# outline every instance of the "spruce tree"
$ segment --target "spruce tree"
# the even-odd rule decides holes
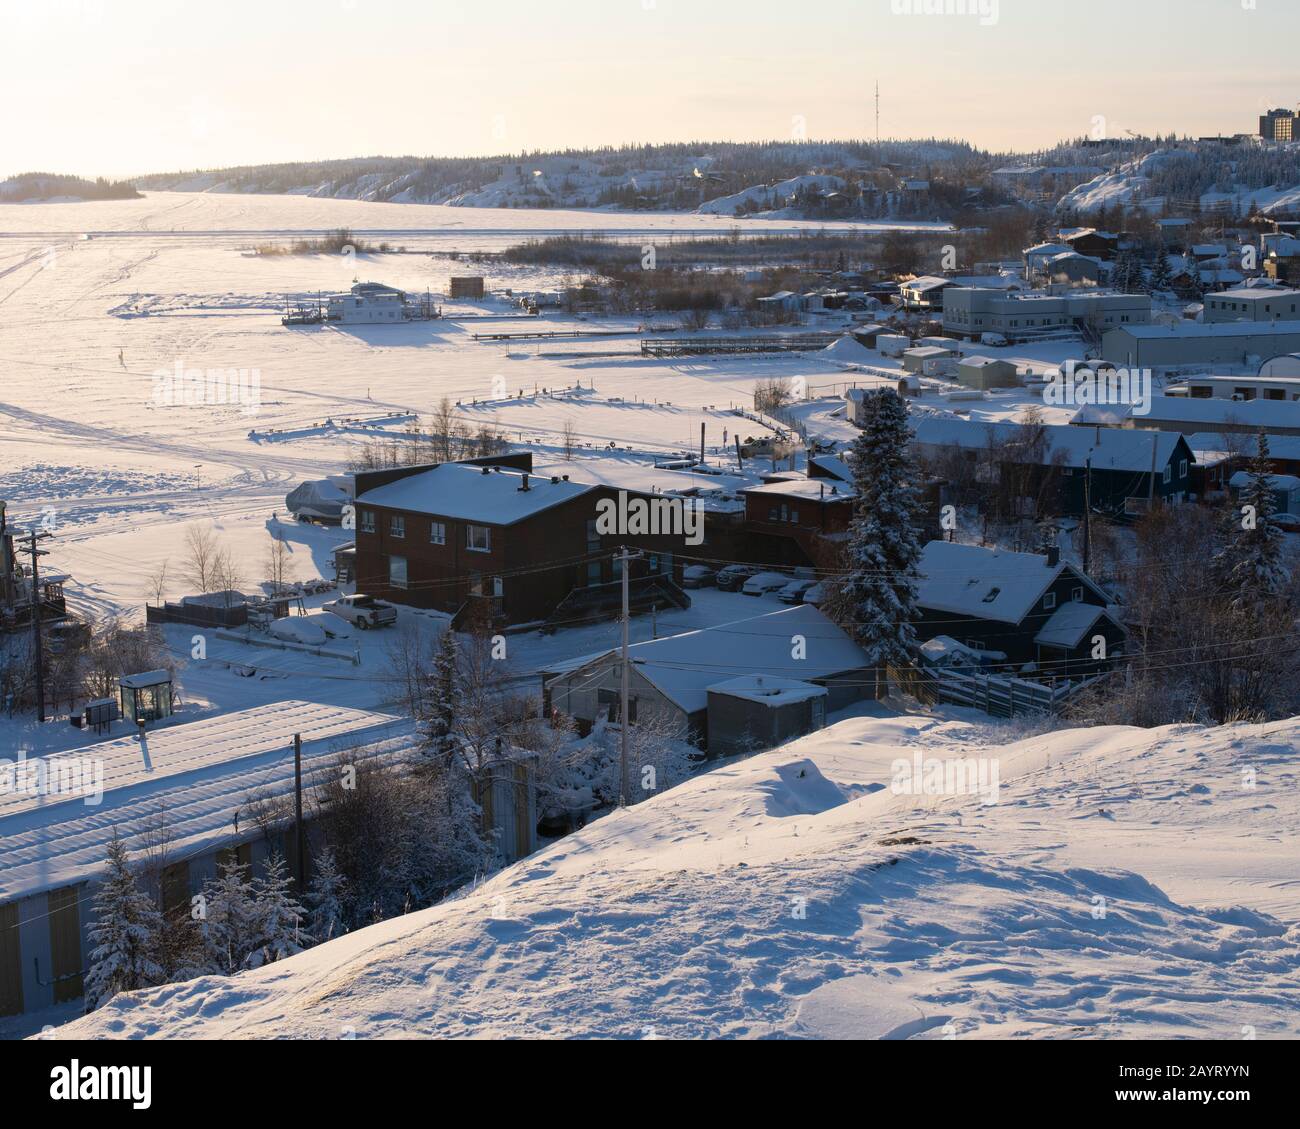
[[[1167,253],[1162,244],[1155,258],[1150,278],[1150,284],[1149,289],[1153,292],[1171,290],[1173,277]]]
[[[1270,453],[1267,434],[1259,432],[1256,452],[1249,465],[1247,483],[1240,493],[1237,507],[1229,512],[1225,528],[1225,540],[1213,562],[1215,579],[1233,611],[1259,618],[1280,612],[1275,603],[1290,582],[1290,574],[1282,559],[1283,533],[1272,521],[1277,509],[1271,473]]]
[[[323,943],[330,940],[346,931],[345,916],[342,900],[345,880],[339,871],[332,851],[326,848],[314,862],[314,872],[308,887],[306,898],[309,932],[314,943]]]
[[[302,928],[307,913],[293,895],[286,861],[280,853],[274,851],[267,860],[264,877],[252,883],[256,909],[256,935],[245,963],[249,967],[258,967],[301,952],[305,946]]]
[[[431,700],[428,707],[423,746],[425,755],[439,764],[449,764],[454,755],[457,724],[458,650],[455,634],[449,626],[441,636],[435,657],[430,688]]]
[[[129,867],[125,847],[115,832],[107,853],[107,871],[94,896],[95,923],[89,930],[90,955],[85,987],[86,1010],[90,1011],[122,992],[153,986],[165,980],[164,970],[156,959],[164,927],[163,919],[153,902],[139,887]]]
[[[211,972],[231,976],[245,966],[260,937],[259,914],[254,890],[249,880],[246,867],[233,860],[219,865],[217,879],[205,887],[203,925],[204,945]]]
[[[920,476],[909,452],[910,435],[907,405],[893,389],[884,389],[866,396],[863,403],[864,428],[852,446],[856,514],[850,527],[848,566],[843,595],[846,630],[866,652],[871,666],[909,662],[914,656],[918,565],[920,554],[919,506],[914,488]]]

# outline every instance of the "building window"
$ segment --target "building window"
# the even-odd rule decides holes
[[[493,596],[499,598],[504,597],[504,587],[503,578],[495,575],[492,579],[492,584]]]
[[[430,528],[430,544],[446,546],[446,527],[445,523],[439,522],[432,522]]]
[[[1043,597],[1043,609],[1049,611],[1055,609],[1057,602],[1056,593],[1050,592]]]
[[[376,527],[374,511],[362,510],[360,516],[360,532],[374,534]]]
[[[1187,460],[1180,460],[1179,467],[1179,478],[1186,478],[1188,473],[1188,464]]]
[[[482,552],[491,552],[491,545],[490,528],[483,526],[468,524],[466,528],[466,547],[469,551]]]
[[[1084,590],[1081,586],[1073,589],[1071,596],[1073,602],[1078,603],[1082,603],[1084,599]]]
[[[406,558],[399,556],[389,556],[389,586],[396,589],[406,589],[408,585],[407,580],[408,575]]]
[[[1172,480],[1172,466],[1166,465],[1163,470],[1163,482],[1168,485]]]
[[[405,533],[405,527],[404,516],[400,515],[390,515],[390,534],[393,538],[400,539],[404,539]]]

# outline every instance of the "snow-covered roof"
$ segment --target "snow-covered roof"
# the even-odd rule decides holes
[[[1018,625],[1035,606],[1051,584],[1065,571],[1074,572],[1104,600],[1104,594],[1064,560],[1050,566],[1046,555],[1011,552],[934,540],[925,547],[919,565],[918,604],[921,608]]]
[[[1289,298],[1300,298],[1300,290],[1282,287],[1242,287],[1223,291],[1207,296],[1207,301],[1229,300],[1252,301],[1285,300]]]
[[[1207,455],[1217,455],[1219,459],[1229,457],[1229,453],[1224,451],[1224,435],[1216,432],[1197,432],[1186,436],[1187,441],[1199,460],[1204,461]],[[1268,436],[1268,442],[1271,458],[1285,460],[1300,461],[1300,436]],[[1254,435],[1244,434],[1234,437],[1234,451],[1248,457],[1256,453],[1257,439]]]
[[[1062,605],[1039,631],[1035,637],[1035,642],[1042,645],[1072,648],[1077,646],[1100,618],[1107,615],[1106,609],[1100,606],[1071,601]]]
[[[1262,400],[1238,401],[1220,397],[1204,398],[1152,396],[1150,415],[1135,418],[1135,422],[1165,421],[1212,424],[1225,423],[1264,427],[1300,427],[1300,401]]]
[[[919,293],[954,285],[954,280],[945,277],[935,276],[922,276],[902,284],[900,289],[907,290]]]
[[[1052,462],[1059,455],[1067,466],[1083,467],[1091,457],[1092,469],[1150,473],[1154,443],[1157,468],[1162,468],[1173,456],[1180,438],[1178,433],[1067,425],[1042,425],[1046,446],[1045,459]],[[958,418],[930,417],[913,420],[915,442],[927,446],[956,446],[966,449],[985,449],[992,443],[1013,442],[1024,438],[1027,430],[1019,424],[1000,422],[982,423]]]
[[[735,678],[760,673],[766,676],[811,681],[862,669],[867,665],[866,655],[849,636],[816,608],[806,604],[756,617],[632,645],[628,654],[636,670],[687,714],[706,709],[708,688]],[[546,673],[557,674],[571,673],[619,655],[615,649],[552,666]],[[800,635],[806,642],[806,659],[792,658],[792,638]]]
[[[149,672],[145,672],[122,676],[119,680],[119,685],[124,688],[133,689],[148,688],[172,682],[172,675],[170,671],[164,670],[155,670]]]
[[[1173,326],[1147,325],[1133,325],[1118,327],[1109,332],[1130,334],[1137,339],[1187,339],[1231,337],[1260,337],[1289,334],[1300,335],[1300,320],[1277,320],[1279,321],[1203,323],[1180,322]]]
[[[359,505],[370,505],[498,526],[509,525],[595,490],[594,484],[551,479],[507,469],[489,469],[456,463],[447,463],[367,491],[356,500]],[[522,489],[527,476],[529,489]]]
[[[292,737],[302,734],[304,767],[324,768],[340,749],[388,743],[404,748],[413,740],[409,723],[391,715],[302,701],[287,701],[151,729],[142,744],[136,736],[117,737],[39,758],[52,780],[61,769],[67,780],[87,772],[102,773],[102,802],[88,805],[84,794],[43,795],[11,789],[0,792],[0,902],[83,880],[100,872],[114,829],[134,851],[158,824],[159,812],[166,812],[172,862],[228,841],[251,792],[285,792],[293,785]]]
[[[1270,488],[1275,491],[1293,491],[1300,490],[1300,478],[1294,476],[1271,474],[1269,478]],[[1251,480],[1251,475],[1249,471],[1243,470],[1232,475],[1229,481],[1230,488],[1242,489],[1249,485]]]
[[[829,502],[853,499],[854,493],[851,483],[825,478],[801,478],[773,482],[743,490],[746,495],[782,496]]]
[[[982,368],[999,364],[1012,364],[1012,362],[996,358],[984,356],[969,356],[961,359],[959,363],[960,367],[967,368]]]
[[[826,696],[828,692],[826,688],[802,681],[759,675],[747,675],[708,687],[708,693],[723,695],[769,706],[782,706]]]

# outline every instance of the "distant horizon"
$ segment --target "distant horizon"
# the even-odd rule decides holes
[[[951,138],[995,154],[1033,153],[1078,136],[1196,136],[1252,132],[1265,110],[1300,104],[1290,53],[1300,36],[1300,6],[1262,0],[1250,9],[1237,0],[1096,0],[1085,8],[1064,0],[966,0],[956,13],[929,13],[919,0],[828,0],[796,15],[773,0],[559,0],[544,10],[524,0],[499,0],[494,7],[338,0],[304,14],[295,6],[229,0],[220,13],[153,0],[54,0],[14,7],[5,16],[10,55],[0,76],[0,99],[22,110],[6,120],[4,158],[8,168],[119,180],[178,171],[363,158],[378,153],[474,158],[631,144],[667,144],[683,138],[871,140],[875,135],[875,85],[879,81],[881,138]]]
[[[242,161],[217,165],[152,169],[124,174],[82,170],[77,168],[28,168],[0,173],[0,182],[30,175],[74,177],[88,181],[102,179],[116,183],[129,183],[160,176],[199,175],[263,167],[325,164],[355,161],[425,161],[456,160],[509,161],[530,157],[552,157],[566,152],[583,153],[611,150],[699,145],[705,147],[731,145],[809,145],[813,146],[860,145],[965,145],[992,158],[1020,158],[1068,147],[1072,139],[1063,138],[1054,143],[1029,149],[1011,150],[985,149],[963,138],[931,136],[882,137],[878,140],[867,137],[811,137],[799,140],[768,137],[732,139],[645,141],[591,145],[562,145],[553,149],[462,154],[397,152]],[[1178,142],[1194,141],[1202,137],[1225,136],[1195,132],[1177,135]],[[1131,137],[1110,139],[1121,145],[1133,141]],[[1145,142],[1158,142],[1162,138],[1138,137]]]

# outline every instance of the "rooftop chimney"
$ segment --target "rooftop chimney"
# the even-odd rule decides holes
[[[522,481],[519,490],[525,492],[530,490],[530,476],[526,473],[522,475]]]
[[[1047,567],[1054,568],[1058,566],[1060,562],[1060,550],[1058,546],[1049,546],[1046,550]]]

